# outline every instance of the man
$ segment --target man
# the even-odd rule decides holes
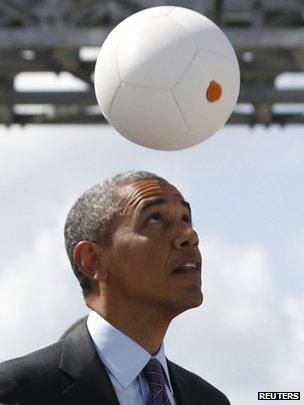
[[[86,304],[91,310],[87,319],[69,330],[60,341],[51,346],[21,358],[3,363],[0,367],[0,401],[10,404],[17,403],[24,405],[108,405],[112,404],[133,405],[229,405],[227,397],[201,378],[166,359],[163,340],[171,320],[184,311],[201,305],[203,298],[201,290],[201,257],[198,247],[198,237],[192,226],[190,207],[178,190],[162,178],[148,172],[126,172],[93,187],[82,195],[69,212],[65,226],[65,240],[67,252],[74,272],[80,283]]]

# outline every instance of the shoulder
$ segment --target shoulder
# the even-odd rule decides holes
[[[6,373],[0,370],[0,401],[10,401],[7,403],[17,402],[19,398],[19,390],[17,382],[11,377]]]
[[[38,374],[42,371],[45,372],[51,368],[49,367],[53,365],[57,365],[60,359],[62,342],[60,341],[51,345],[21,357],[10,360],[0,363],[0,371],[1,375],[4,373],[14,378],[25,372],[34,372]]]
[[[15,401],[20,400],[20,392],[22,391],[22,387],[26,386],[28,387],[33,384],[39,384],[43,385],[43,381],[47,378],[52,379],[56,378],[55,375],[60,360],[61,348],[61,342],[58,342],[52,345],[19,358],[10,360],[0,363],[0,401]]]
[[[180,366],[170,361],[169,364],[175,380],[177,384],[181,385],[187,389],[187,392],[191,393],[193,397],[201,400],[208,401],[207,403],[219,405],[230,405],[229,401],[225,394],[202,378],[196,374],[187,370]]]

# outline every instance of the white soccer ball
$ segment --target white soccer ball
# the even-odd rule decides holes
[[[97,101],[103,114],[112,126],[123,136],[137,144],[160,150],[175,150],[187,148],[201,142],[213,134],[226,122],[235,106],[239,94],[240,78],[239,66],[233,47],[221,29],[209,19],[197,12],[186,8],[171,6],[160,6],[143,10],[128,17],[114,28],[103,43],[96,62],[94,78]]]

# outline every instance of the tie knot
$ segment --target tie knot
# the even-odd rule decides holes
[[[155,389],[158,387],[163,386],[164,388],[166,382],[165,373],[161,364],[157,359],[153,358],[151,358],[147,364],[144,369],[144,373],[150,389]]]

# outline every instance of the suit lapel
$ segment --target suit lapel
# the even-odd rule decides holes
[[[117,397],[111,382],[105,369],[100,363],[94,361],[79,377],[75,382],[70,385],[63,391],[67,404],[72,405],[81,405],[85,404],[96,405],[119,405]]]
[[[172,362],[167,359],[168,368],[171,382],[174,394],[175,402],[176,400],[176,405],[192,405],[197,403],[196,399],[193,394],[189,385],[185,380],[183,376],[178,372],[178,368]]]
[[[87,330],[85,322],[72,332],[63,340],[62,353],[59,367],[62,372],[63,379],[62,390],[66,404],[81,405],[89,403],[91,405],[119,405],[119,402],[108,374],[95,349],[94,344]]]

